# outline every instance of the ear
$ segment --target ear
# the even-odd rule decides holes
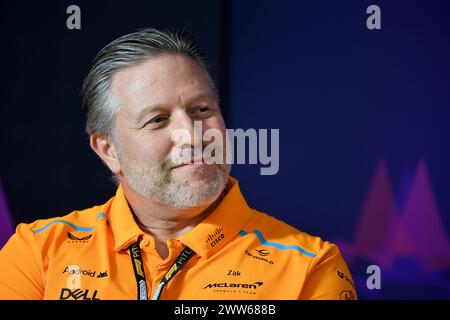
[[[117,154],[115,146],[111,138],[104,134],[94,134],[90,136],[90,145],[93,150],[102,160],[114,174],[118,174],[121,172],[120,167],[120,163]]]

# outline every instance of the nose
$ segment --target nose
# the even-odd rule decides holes
[[[183,110],[176,113],[178,114],[173,115],[172,122],[172,131],[171,129],[172,141],[174,142],[174,146],[181,149],[185,148],[189,148],[194,149],[201,148],[202,144],[202,121],[195,121]]]

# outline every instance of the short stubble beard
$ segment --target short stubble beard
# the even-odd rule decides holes
[[[175,180],[172,174],[172,169],[173,165],[170,159],[159,163],[148,163],[144,164],[130,157],[130,153],[126,151],[121,143],[114,139],[117,153],[124,178],[133,190],[143,196],[151,199],[163,205],[176,208],[192,208],[211,203],[219,197],[225,188],[231,169],[231,164],[213,164],[215,168],[213,177],[208,179],[206,168],[199,168],[196,173],[201,181],[194,186],[188,181],[179,182]]]

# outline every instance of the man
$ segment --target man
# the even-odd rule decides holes
[[[7,299],[225,299],[356,299],[356,294],[350,273],[336,245],[299,231],[283,222],[248,207],[235,179],[229,177],[230,165],[220,160],[226,152],[215,154],[220,161],[211,162],[195,151],[207,147],[212,141],[197,137],[193,122],[200,122],[203,131],[216,130],[226,136],[216,90],[203,58],[194,39],[185,33],[148,28],[128,34],[110,43],[96,56],[83,84],[82,92],[87,131],[91,147],[111,171],[118,183],[117,194],[104,204],[56,218],[20,225],[0,254],[0,298]],[[224,141],[214,141],[225,147]]]

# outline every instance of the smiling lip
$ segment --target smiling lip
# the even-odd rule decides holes
[[[172,169],[185,168],[193,168],[201,166],[206,165],[206,164],[202,162],[200,163],[196,163],[182,164],[178,166],[173,167]]]
[[[177,165],[171,168],[171,169],[175,169],[184,167],[187,168],[192,168],[207,165],[204,160],[204,159],[200,160],[194,160],[193,162],[189,163],[183,163],[179,165]]]

